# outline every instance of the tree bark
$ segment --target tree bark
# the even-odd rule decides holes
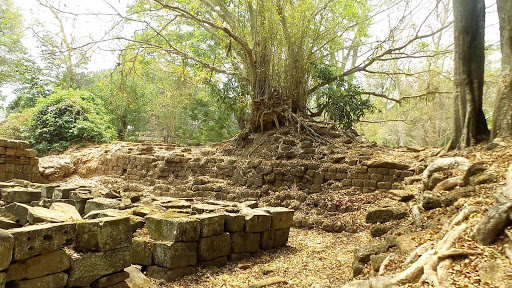
[[[484,0],[453,0],[454,18],[454,41],[455,45],[454,62],[454,80],[455,84],[454,101],[454,128],[453,137],[447,149],[463,149],[488,139],[490,134],[482,107],[484,75],[484,40],[485,18],[485,5]]]
[[[501,73],[501,79],[493,116],[492,138],[500,137],[508,135],[512,135],[512,1],[508,0],[498,0],[497,2],[500,25],[500,34],[502,58],[501,59],[502,68]]]

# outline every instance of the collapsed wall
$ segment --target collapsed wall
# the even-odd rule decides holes
[[[90,187],[64,187],[53,185],[35,185],[26,181],[0,183],[2,199],[12,196],[0,209],[0,287],[125,287],[128,274],[124,269],[133,264],[141,265],[149,277],[171,281],[182,276],[195,273],[198,266],[223,266],[228,262],[250,257],[257,251],[281,247],[286,244],[293,218],[293,210],[274,207],[257,208],[257,201],[242,203],[212,200],[199,203],[192,199],[181,199],[166,197],[155,197],[138,194],[128,194],[121,197],[116,192]]]
[[[35,150],[31,149],[28,142],[14,140],[0,139],[0,181],[7,181],[13,179],[22,179],[34,182],[39,182],[41,179],[39,172],[37,153]]]

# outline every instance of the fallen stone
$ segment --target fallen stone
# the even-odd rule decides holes
[[[22,227],[22,225],[11,220],[6,218],[0,217],[0,229],[5,229],[5,230]]]
[[[202,214],[193,216],[190,218],[197,219],[200,223],[200,237],[208,237],[217,235],[221,235],[224,231],[224,222],[225,216],[221,214]]]
[[[15,187],[16,188],[9,188],[1,190],[2,197],[1,197],[4,202],[9,203],[17,202],[20,203],[30,203],[33,201],[39,201],[41,198],[41,191],[35,189]]]
[[[27,259],[37,255],[58,250],[68,243],[72,241],[76,233],[76,225],[71,223],[61,223],[57,224],[45,224],[12,229],[8,231],[14,237],[14,245],[13,260],[16,261]]]
[[[198,255],[198,260],[203,262],[212,260],[223,256],[227,256],[230,252],[231,246],[230,235],[229,233],[225,233],[217,236],[213,236],[205,238],[200,238],[198,241],[197,251]]]
[[[397,208],[389,208],[385,207],[387,208],[377,208],[372,210],[367,213],[366,218],[366,222],[371,224],[378,223],[384,223],[395,220],[399,220],[407,217],[409,213],[405,210]]]
[[[12,203],[3,207],[0,207],[0,216],[8,218],[13,221],[20,224],[20,225],[24,225],[29,222],[28,221],[28,212],[31,207],[31,206],[25,204],[17,203]]]
[[[80,215],[74,206],[68,204],[62,203],[55,203],[48,209],[41,207],[33,207],[29,208],[28,213],[27,219],[30,224],[34,224],[47,222],[54,223],[70,222],[82,220]]]
[[[414,194],[409,191],[403,190],[398,190],[392,189],[394,190],[388,190],[386,191],[389,196],[393,199],[397,201],[404,202],[408,202],[414,199]]]
[[[143,239],[134,238],[132,241],[132,264],[135,264],[147,266],[153,265],[153,258],[154,244],[153,240],[147,239]]]
[[[93,198],[95,199],[88,200],[85,205],[84,213],[87,214],[95,210],[117,209],[121,208],[122,202],[116,199],[98,198]]]
[[[390,230],[394,227],[390,225],[376,224],[370,228],[370,233],[372,237],[379,237],[384,235],[390,231]]]
[[[200,222],[196,219],[191,218],[186,215],[180,214],[158,214],[158,215],[146,217],[146,224],[150,238],[156,240],[184,242],[197,241],[200,235]]]
[[[116,284],[121,282],[129,278],[130,274],[127,272],[123,270],[123,271],[104,276],[96,280],[90,284],[90,288],[102,288],[109,287]]]
[[[47,253],[31,258],[11,263],[11,264],[7,270],[7,281],[17,280],[32,279],[64,271],[70,267],[70,259],[66,252],[62,250],[59,250]]]
[[[267,213],[260,210],[248,209],[242,209],[241,214],[245,216],[245,227],[244,231],[249,233],[260,232],[266,231],[270,229],[271,219],[271,215]]]
[[[384,254],[380,254],[378,255],[371,255],[370,258],[370,262],[374,271],[377,272],[378,272],[383,262],[386,258],[389,255]]]
[[[0,230],[0,271],[4,270],[5,269],[9,266],[12,259],[13,250],[14,246],[14,240],[13,236],[6,231],[4,230]]]
[[[52,198],[55,190],[55,188],[60,187],[57,185],[42,185],[41,188],[41,196],[45,198]]]
[[[422,179],[425,190],[431,190],[433,187],[430,186],[430,179],[432,175],[436,172],[451,170],[467,170],[471,164],[468,159],[461,157],[453,157],[449,158],[439,158],[430,163],[427,167],[423,172]]]
[[[422,181],[422,176],[420,175],[415,175],[413,176],[409,176],[404,178],[404,181],[406,185],[411,185]]]
[[[258,252],[259,248],[260,234],[258,233],[234,232],[236,233],[231,233],[231,254],[248,253],[253,253]]]
[[[150,281],[141,271],[134,266],[133,265],[129,267],[124,270],[129,273],[129,277],[126,281],[126,282],[130,288],[157,288],[157,286]]]
[[[388,161],[382,160],[375,160],[373,161],[369,161],[366,165],[367,167],[378,168],[398,169],[399,170],[407,170],[411,168],[410,165],[401,163]]]
[[[124,247],[129,247],[132,243],[132,233],[130,219],[129,217],[109,217],[91,220],[77,223],[76,244],[76,250],[86,252],[97,252],[111,250]]]
[[[31,206],[34,207],[39,207],[50,208],[52,204],[57,203],[63,203],[75,206],[76,202],[75,200],[69,199],[50,199],[44,198],[39,201],[35,201],[31,203]]]
[[[69,274],[68,287],[82,287],[90,285],[93,282],[103,276],[118,272],[131,265],[131,249],[127,247],[101,252],[83,254],[76,256],[72,255],[71,262],[71,267],[68,272]]]
[[[70,199],[70,192],[75,190],[79,188],[77,187],[56,187],[52,196],[53,199]]]
[[[161,267],[164,267],[172,269],[177,268],[182,268],[188,266],[192,266],[196,264],[197,260],[197,242],[155,242],[154,247],[153,259],[155,264]]]
[[[277,284],[286,284],[288,283],[285,278],[279,277],[273,277],[269,278],[257,281],[251,284],[249,287],[254,288],[259,288]]]
[[[167,282],[171,282],[175,280],[184,276],[193,274],[197,272],[196,268],[191,266],[186,267],[182,268],[170,269],[165,268],[156,266],[149,266],[147,269],[147,276],[151,278],[157,279],[161,279]]]
[[[14,281],[6,283],[6,287],[25,288],[38,288],[61,287],[65,287],[69,276],[65,273],[59,273],[32,279],[21,281]]]
[[[405,234],[400,236],[396,238],[396,246],[402,255],[410,255],[418,246],[418,244],[412,238],[420,236],[416,233],[411,233],[409,234]]]
[[[290,209],[282,207],[265,207],[259,209],[271,215],[271,222],[270,229],[275,230],[289,228],[292,226],[293,220],[294,211]]]
[[[375,244],[370,244],[356,248],[353,250],[354,256],[354,262],[358,262],[364,265],[365,264],[369,262],[370,260],[371,255],[377,255],[385,252],[389,249],[389,245],[386,243],[377,243]]]
[[[118,192],[110,190],[111,191],[107,191],[103,196],[103,197],[111,199],[114,199],[121,198],[121,196]]]

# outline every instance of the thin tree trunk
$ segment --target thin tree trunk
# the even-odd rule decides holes
[[[482,108],[484,69],[484,50],[485,4],[483,0],[453,0],[454,14],[454,35],[455,39],[454,72],[455,91],[454,94],[454,130],[453,137],[449,145],[448,149],[463,149],[488,139],[490,134]]]
[[[501,61],[502,65],[501,78],[496,104],[493,116],[492,138],[512,135],[512,1],[508,0],[497,0],[500,25],[500,30],[501,48],[502,56]]]

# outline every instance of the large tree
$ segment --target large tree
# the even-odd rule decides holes
[[[508,0],[497,0],[500,25],[501,50],[502,54],[501,63],[502,65],[501,80],[495,108],[493,118],[492,134],[493,138],[508,135],[512,135],[512,1]]]
[[[12,80],[15,75],[16,65],[21,62],[24,50],[21,42],[22,34],[22,19],[21,15],[18,11],[17,7],[15,7],[12,0],[0,0],[0,85],[1,85]]]
[[[453,0],[454,20],[454,44],[455,48],[454,61],[454,83],[455,87],[454,98],[454,126],[453,137],[448,147],[450,149],[463,149],[485,140],[488,138],[490,134],[482,107],[484,76],[484,63],[485,59],[484,50],[485,6],[484,0]]]

